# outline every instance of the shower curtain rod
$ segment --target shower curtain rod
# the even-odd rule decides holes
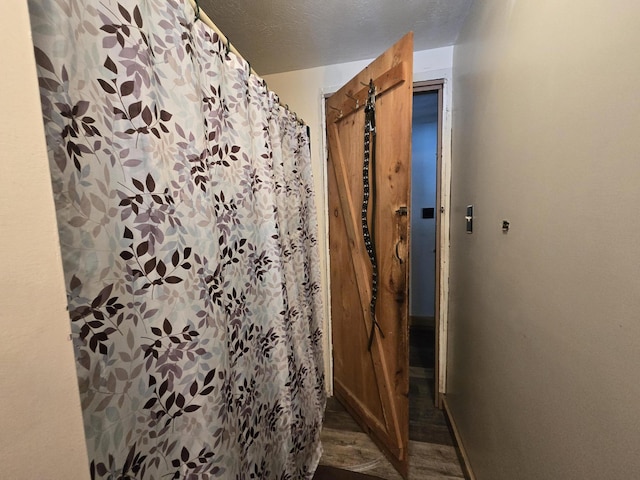
[[[217,33],[223,43],[227,45],[227,48],[239,57],[245,60],[249,66],[250,70],[250,73],[262,79],[266,86],[266,81],[260,77],[250,65],[249,63],[235,47],[231,43],[229,39],[217,26],[200,7],[197,0],[189,0],[189,1],[196,15],[196,20],[200,20],[206,25]],[[291,111],[288,106],[279,102],[280,105],[288,111],[293,114],[298,123],[306,127],[308,136],[310,137],[310,126],[298,117],[296,113]]]
[[[223,43],[227,45],[228,49],[238,56],[244,59],[241,53],[230,43],[229,38],[225,36],[222,32],[201,8],[196,0],[189,0],[192,7],[196,13],[196,19],[200,20],[209,27],[217,33]],[[249,66],[252,74],[257,75],[255,71]]]

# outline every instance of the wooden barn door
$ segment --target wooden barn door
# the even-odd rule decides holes
[[[327,100],[327,130],[329,150],[329,164],[328,168],[331,293],[335,395],[386,454],[404,478],[408,476],[408,276],[410,175],[412,104],[413,34],[409,33]],[[375,191],[375,198],[369,197],[369,227],[372,231],[378,266],[378,292],[375,313],[379,328],[374,327],[370,309],[372,286],[372,265],[364,241],[362,224],[365,106],[371,79],[375,87],[375,178],[370,176],[371,192]]]

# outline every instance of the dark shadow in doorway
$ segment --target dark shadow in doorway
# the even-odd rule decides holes
[[[409,436],[411,440],[436,444],[453,446],[455,444],[451,434],[443,411],[436,408],[434,404],[435,392],[435,327],[421,326],[412,326],[410,330],[410,360],[409,421]]]

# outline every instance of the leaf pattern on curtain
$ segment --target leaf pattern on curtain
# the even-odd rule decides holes
[[[319,436],[325,399],[322,370],[320,281],[308,135],[260,78],[250,74],[247,62],[227,52],[216,33],[197,21],[189,4],[172,0],[121,1],[31,0],[30,12],[59,231],[92,479],[310,479],[321,455]]]

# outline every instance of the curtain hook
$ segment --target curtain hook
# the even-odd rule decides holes
[[[199,1],[197,0],[195,0],[196,12],[196,17],[195,15],[194,23],[200,19],[200,12]]]

